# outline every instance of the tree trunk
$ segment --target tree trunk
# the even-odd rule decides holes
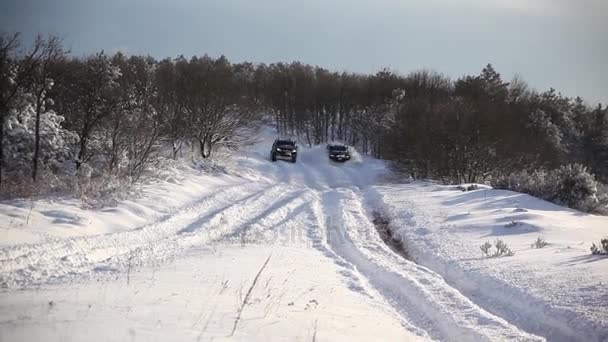
[[[7,113],[7,109],[3,105],[1,109],[0,107],[0,186],[2,185],[3,179],[4,156],[4,148],[3,144],[4,132],[5,118]]]
[[[76,166],[77,170],[81,167],[86,152],[87,144],[87,140],[88,138],[83,135],[80,139],[80,147],[76,162]]]
[[[40,126],[41,114],[45,98],[44,93],[45,89],[43,88],[38,94],[36,105],[36,109],[35,132],[35,146],[33,160],[32,178],[34,182],[37,180],[38,169],[40,146]]]
[[[199,143],[201,156],[204,159],[208,158],[211,154],[212,143],[208,134],[207,134],[201,139],[199,139]]]
[[[205,155],[205,141],[204,143],[203,139],[198,139],[198,144],[201,150],[201,157],[206,158],[208,157],[206,156]]]
[[[312,143],[311,141],[309,129],[308,124],[306,127],[306,136],[309,147],[309,148],[312,147]]]
[[[85,122],[80,135],[80,141],[79,143],[80,147],[76,162],[76,169],[79,170],[86,156],[88,145],[88,139],[94,125],[94,121],[89,119],[87,116],[87,122]]]
[[[112,144],[110,164],[109,166],[110,172],[113,172],[118,162],[118,146],[117,148],[118,143],[118,139],[120,127],[120,119],[117,119],[116,121],[113,129],[111,142]]]
[[[180,142],[178,146],[177,141],[176,139],[173,139],[172,146],[172,159],[176,160],[178,152],[181,152],[181,147],[182,143]]]

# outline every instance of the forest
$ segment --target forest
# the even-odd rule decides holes
[[[418,179],[433,180],[448,184],[481,183],[528,193],[558,203],[591,212],[604,212],[608,203],[605,185],[608,181],[608,109],[600,104],[589,104],[579,97],[569,97],[552,88],[544,91],[533,90],[521,79],[505,80],[491,64],[480,66],[479,74],[462,76],[454,79],[431,70],[419,70],[405,74],[385,68],[371,75],[331,70],[299,62],[265,64],[245,62],[233,63],[223,56],[216,58],[207,55],[159,59],[148,56],[98,53],[87,56],[72,56],[57,36],[39,36],[29,47],[22,44],[20,34],[0,35],[0,112],[1,118],[0,195],[5,198],[36,196],[73,189],[82,192],[86,184],[97,183],[97,190],[113,184],[135,184],[152,171],[160,158],[179,158],[186,151],[195,151],[197,158],[211,159],[217,151],[235,150],[253,140],[260,125],[271,122],[277,126],[280,134],[297,138],[301,144],[314,145],[337,140],[353,146],[363,154],[389,161],[405,180]]]

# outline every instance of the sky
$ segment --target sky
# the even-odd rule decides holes
[[[404,74],[421,69],[432,69],[455,78],[467,74],[478,74],[487,63],[492,63],[507,81],[516,76],[526,81],[532,88],[543,91],[552,87],[567,96],[581,96],[591,105],[608,102],[608,0],[296,0],[0,0],[0,32],[22,32],[23,42],[30,42],[38,33],[59,35],[74,55],[85,55],[104,50],[108,52],[122,51],[128,54],[149,54],[158,58],[208,54],[216,57],[224,55],[234,62],[247,61],[269,63],[299,61],[339,71],[373,73],[385,67]]]

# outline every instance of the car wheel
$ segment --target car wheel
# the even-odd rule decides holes
[[[277,154],[273,153],[271,155],[271,160],[274,162],[276,162],[277,158],[276,159],[276,155]]]
[[[296,163],[296,157],[292,157],[291,160],[292,163]]]

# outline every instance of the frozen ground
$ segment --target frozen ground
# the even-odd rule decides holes
[[[402,240],[407,241],[408,251],[417,262],[436,271],[464,294],[489,311],[504,318],[528,331],[540,334],[551,340],[568,341],[608,341],[608,258],[590,255],[590,246],[608,236],[608,217],[591,215],[568,209],[524,194],[501,190],[485,189],[462,192],[451,186],[443,186],[426,183],[375,187],[376,205],[383,208],[392,219],[392,228]],[[516,253],[513,257],[483,258],[480,246],[487,241],[492,242],[502,239]],[[531,246],[540,236],[548,245],[539,249]]]
[[[470,341],[520,340],[603,340],[607,329],[605,276],[608,260],[588,257],[588,245],[601,237],[608,221],[553,206],[549,213],[546,203],[518,194],[482,190],[464,193],[429,184],[387,185],[388,170],[381,161],[363,158],[343,164],[329,163],[323,147],[303,148],[297,164],[269,161],[268,151],[274,133],[263,131],[260,143],[222,162],[229,175],[200,173],[188,168],[176,168],[169,179],[144,186],[141,198],[100,210],[81,210],[75,202],[63,200],[1,203],[0,210],[3,233],[0,257],[0,341],[131,340],[146,341],[187,340],[423,340]],[[420,264],[404,259],[382,241],[374,223],[375,212],[385,213],[390,230],[406,239],[407,252]],[[482,259],[478,245],[499,236],[516,249],[515,257]],[[540,230],[551,246],[538,250],[528,249]],[[514,232],[501,227],[510,219],[526,222]]]
[[[103,277],[98,281],[48,286],[15,294],[4,293],[0,298],[2,304],[0,341],[93,341],[139,341],[278,340],[300,340],[305,341],[342,339],[365,341],[381,338],[385,340],[411,340],[416,338],[403,327],[399,317],[383,307],[382,303],[344,286],[332,262],[307,248],[277,247],[262,245],[243,247],[236,245],[218,245],[196,249],[161,267],[145,267],[128,275],[115,275],[116,279]],[[269,260],[253,287],[252,283],[265,261]],[[240,311],[240,320],[234,326]]]

